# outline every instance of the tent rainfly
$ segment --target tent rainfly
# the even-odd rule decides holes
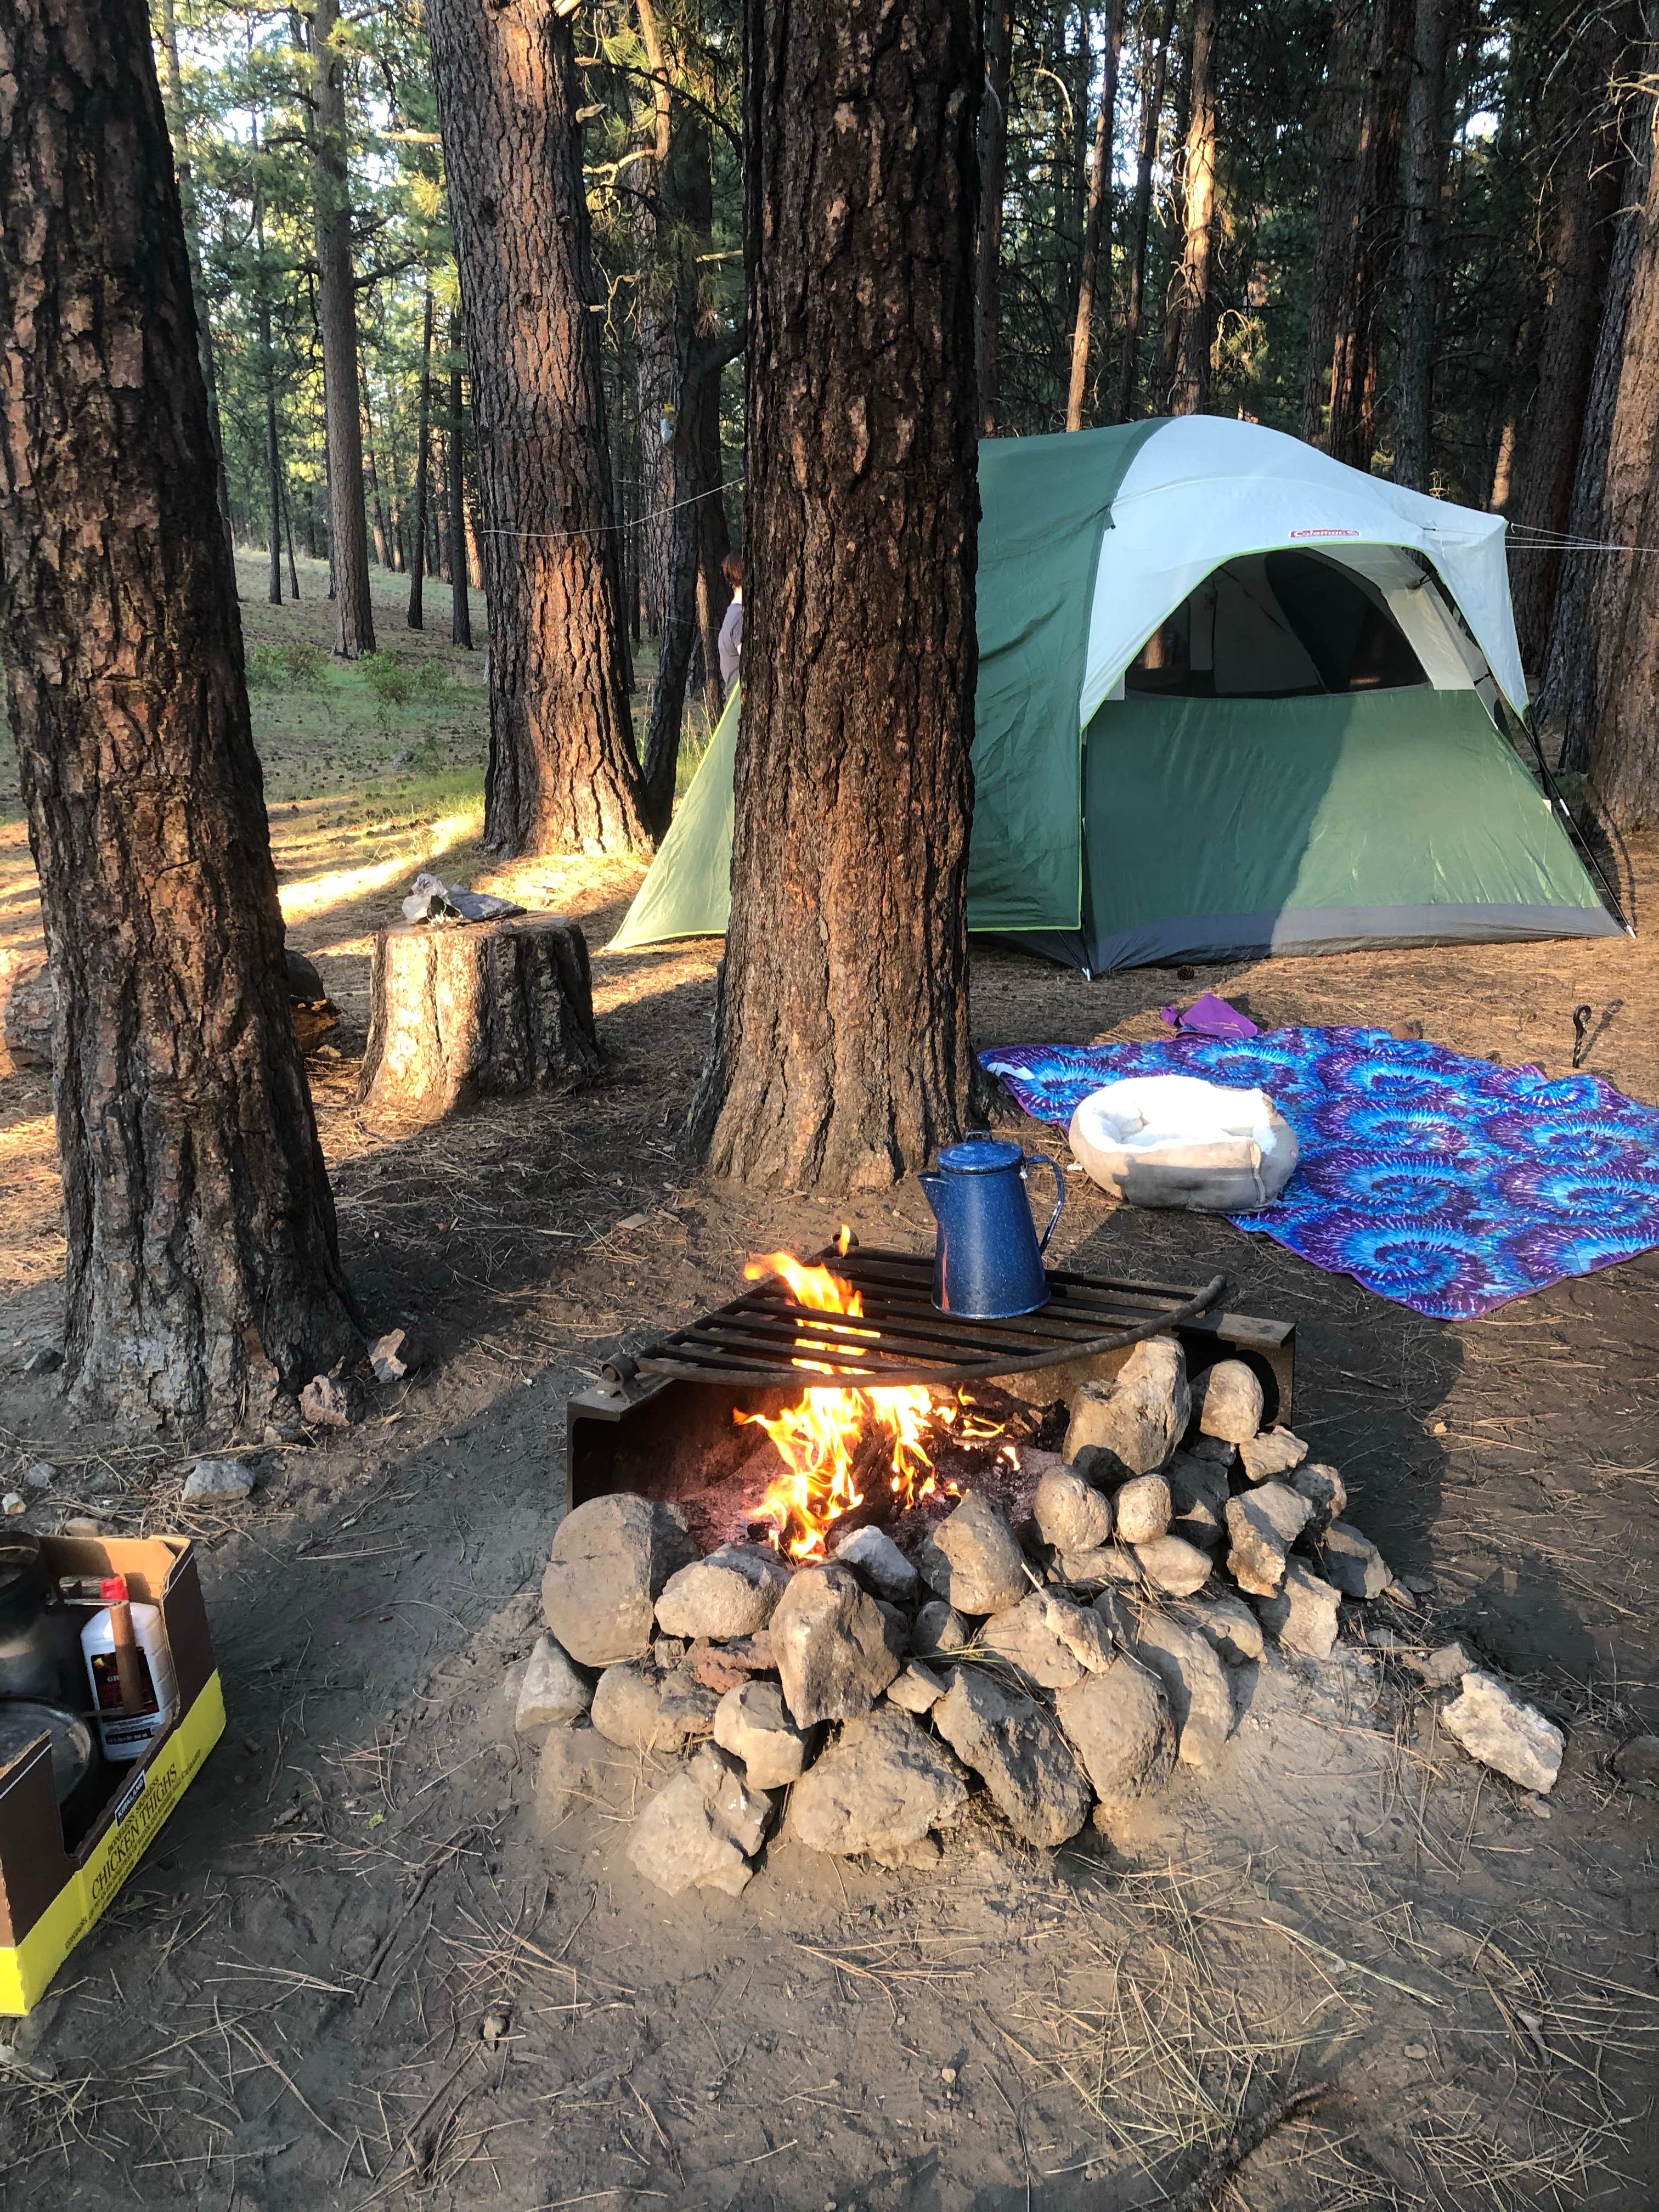
[[[1599,898],[1557,810],[1503,732],[1503,705],[1521,718],[1528,704],[1509,595],[1502,520],[1412,492],[1345,466],[1293,438],[1245,422],[1198,416],[981,445],[975,809],[969,882],[970,928],[1012,937],[1094,975],[1139,964],[1430,943],[1618,935],[1622,929]],[[611,950],[724,932],[729,915],[735,695]]]

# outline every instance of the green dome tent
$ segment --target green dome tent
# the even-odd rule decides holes
[[[1500,701],[1521,717],[1528,703],[1510,600],[1501,519],[1446,504],[1347,468],[1297,440],[1251,423],[1200,416],[981,445],[975,809],[969,881],[970,929],[1012,936],[1093,974],[1139,964],[1389,945],[1613,935],[1623,927],[1603,906],[1559,812],[1502,732]],[[734,695],[611,951],[724,932],[729,915],[732,775],[739,710]]]

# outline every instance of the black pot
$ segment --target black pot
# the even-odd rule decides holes
[[[41,1555],[37,1538],[21,1531],[0,1532],[0,1700],[31,1699],[64,1705],[76,1714],[90,1709],[90,1692],[80,1643],[81,1616],[65,1605]]]

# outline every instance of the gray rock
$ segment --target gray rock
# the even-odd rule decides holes
[[[40,1346],[29,1353],[23,1363],[23,1373],[29,1376],[39,1376],[58,1371],[64,1365],[62,1351],[54,1346]]]
[[[7,1517],[19,1517],[28,1510],[28,1501],[20,1492],[9,1491],[0,1496],[0,1514]]]
[[[868,1523],[848,1534],[836,1547],[834,1558],[852,1567],[874,1597],[901,1605],[915,1598],[921,1581],[916,1568],[884,1530]]]
[[[1306,1499],[1282,1483],[1270,1480],[1227,1501],[1225,1514],[1231,1542],[1227,1567],[1241,1588],[1255,1595],[1272,1596],[1282,1584],[1288,1551],[1306,1526],[1312,1510]]]
[[[1166,1693],[1158,1676],[1132,1657],[1119,1656],[1104,1672],[1056,1692],[1055,1709],[1061,1727],[1078,1755],[1098,1798],[1109,1805],[1132,1800],[1166,1782],[1176,1759],[1176,1735]]]
[[[993,1617],[981,1633],[980,1646],[1001,1656],[1031,1682],[1050,1690],[1079,1681],[1087,1673],[1099,1671],[1111,1662],[1110,1640],[1094,1615],[1064,1600],[1035,1590],[1019,1604]]]
[[[954,1824],[966,1804],[968,1791],[957,1763],[908,1715],[888,1706],[849,1723],[795,1785],[789,1802],[789,1833],[811,1849],[836,1855],[902,1853],[920,1843],[931,1829]]]
[[[967,1492],[956,1510],[938,1525],[932,1540],[921,1547],[918,1562],[927,1583],[957,1612],[969,1615],[988,1615],[1019,1602],[1032,1587],[1022,1552],[999,1508],[981,1492]]]
[[[911,1628],[910,1646],[913,1652],[923,1657],[958,1651],[967,1644],[969,1632],[962,1616],[943,1601],[933,1600],[923,1605],[916,1614]]]
[[[50,1488],[55,1480],[56,1468],[52,1463],[42,1461],[33,1464],[26,1470],[23,1480],[25,1488],[35,1492],[43,1492]]]
[[[1080,1553],[1108,1542],[1112,1534],[1112,1510],[1109,1501],[1069,1466],[1060,1466],[1044,1474],[1038,1483],[1033,1504],[1033,1516],[1042,1540],[1059,1553]]]
[[[888,1625],[890,1647],[897,1656],[902,1657],[909,1650],[910,1620],[907,1612],[902,1607],[884,1598],[876,1597],[873,1601]]]
[[[1188,1516],[1198,1508],[1208,1509],[1219,1526],[1230,1491],[1227,1471],[1216,1462],[1184,1450],[1176,1453],[1164,1475],[1170,1490],[1174,1516],[1177,1520]]]
[[[576,1663],[597,1668],[642,1656],[650,1649],[655,1601],[672,1576],[696,1558],[696,1547],[677,1509],[663,1502],[618,1492],[591,1500],[568,1514],[556,1532],[541,1588],[545,1623]]]
[[[728,1544],[672,1574],[656,1601],[656,1623],[663,1634],[690,1639],[701,1637],[719,1640],[750,1636],[766,1626],[790,1579],[790,1571],[775,1550],[766,1545]]]
[[[615,1760],[610,1745],[588,1724],[579,1723],[570,1727],[551,1729],[544,1741],[538,1769],[535,1792],[535,1824],[544,1832],[559,1824],[580,1800],[593,1796]]]
[[[1255,1371],[1244,1360],[1231,1358],[1216,1362],[1200,1379],[1196,1390],[1200,1401],[1200,1431],[1240,1447],[1257,1436],[1264,1408],[1263,1389]]]
[[[1094,1598],[1090,1608],[1101,1625],[1104,1635],[1115,1650],[1132,1651],[1135,1641],[1138,1617],[1124,1593],[1116,1589],[1107,1589]]]
[[[1448,1688],[1468,1671],[1479,1671],[1481,1664],[1477,1656],[1460,1640],[1455,1640],[1425,1654],[1402,1652],[1404,1664],[1431,1689]]]
[[[743,1765],[712,1743],[702,1745],[690,1760],[689,1771],[700,1786],[717,1830],[750,1858],[759,1850],[775,1808],[771,1798],[748,1783]]]
[[[1659,1735],[1644,1735],[1629,1739],[1613,1753],[1612,1765],[1618,1777],[1629,1789],[1647,1791],[1659,1790]]]
[[[1340,1596],[1337,1590],[1297,1559],[1287,1563],[1279,1592],[1261,1599],[1256,1609],[1264,1627],[1286,1651],[1314,1660],[1327,1660],[1334,1646],[1338,1630]]]
[[[933,1708],[933,1722],[939,1733],[963,1760],[982,1776],[996,1804],[1017,1834],[1031,1844],[1055,1846],[1077,1832],[1089,1815],[1091,1793],[1073,1753],[1051,1715],[1027,1695],[992,1679],[977,1667],[959,1668],[948,1694]]]
[[[1207,1460],[1222,1469],[1224,1473],[1231,1470],[1237,1456],[1237,1449],[1230,1442],[1199,1432],[1188,1440],[1185,1448],[1194,1457]]]
[[[796,1781],[804,1771],[813,1738],[812,1732],[798,1728],[785,1708],[781,1685],[769,1680],[752,1680],[726,1692],[718,1703],[713,1723],[714,1743],[742,1762],[749,1784],[756,1790],[777,1790]]]
[[[1116,1492],[1112,1503],[1118,1542],[1132,1546],[1149,1543],[1167,1533],[1174,1512],[1170,1485],[1162,1474],[1141,1475],[1123,1485]]]
[[[592,1727],[611,1744],[641,1752],[669,1749],[679,1741],[679,1730],[660,1716],[662,1679],[645,1662],[631,1661],[614,1664],[602,1671],[590,1703]]]
[[[1067,1583],[1085,1587],[1106,1584],[1136,1585],[1139,1580],[1139,1569],[1133,1553],[1123,1545],[1107,1545],[1083,1553],[1062,1555],[1058,1564],[1062,1579]]]
[[[679,1895],[691,1887],[712,1887],[736,1896],[746,1884],[753,1872],[742,1849],[722,1830],[697,1778],[687,1769],[675,1773],[648,1801],[636,1821],[628,1847],[628,1857],[642,1875],[671,1895]]]
[[[317,1375],[303,1386],[299,1396],[299,1409],[301,1421],[309,1427],[329,1427],[343,1430],[351,1425],[348,1397],[340,1384],[325,1375]]]
[[[911,1660],[888,1688],[885,1695],[890,1703],[918,1717],[927,1713],[945,1692],[945,1681],[921,1662]]]
[[[1256,1482],[1291,1471],[1307,1459],[1309,1446],[1282,1425],[1255,1435],[1241,1444],[1238,1454],[1249,1480]]]
[[[1565,1733],[1534,1708],[1519,1699],[1500,1680],[1478,1669],[1464,1674],[1460,1695],[1440,1710],[1440,1722],[1473,1758],[1500,1771],[1524,1789],[1542,1794],[1551,1790],[1559,1773],[1565,1748]]]
[[[1187,1597],[1200,1590],[1211,1577],[1212,1562],[1208,1553],[1176,1534],[1171,1534],[1134,1547],[1135,1556],[1146,1579],[1156,1588],[1173,1596]]]
[[[1231,1686],[1224,1668],[1206,1638],[1167,1613],[1152,1613],[1142,1622],[1134,1655],[1159,1677],[1165,1691],[1178,1736],[1178,1754],[1181,1764],[1202,1771],[1212,1765],[1219,1757],[1234,1723]]]
[[[1347,1502],[1346,1488],[1337,1469],[1322,1462],[1306,1462],[1297,1466],[1291,1476],[1291,1486],[1310,1508],[1305,1532],[1310,1539],[1316,1540],[1331,1522],[1345,1511]]]
[[[1326,1528],[1320,1541],[1320,1559],[1323,1577],[1345,1595],[1352,1599],[1368,1601],[1382,1596],[1391,1578],[1390,1571],[1376,1547],[1353,1524],[1334,1519]]]
[[[1250,1607],[1233,1594],[1218,1589],[1182,1608],[1179,1617],[1183,1624],[1195,1628],[1224,1662],[1237,1666],[1260,1659],[1265,1649],[1262,1626]]]
[[[587,1712],[593,1700],[593,1690],[550,1634],[543,1634],[530,1655],[514,1711],[514,1729],[520,1734],[540,1733],[550,1728],[569,1725]]]
[[[1074,1461],[1084,1448],[1110,1450],[1133,1475],[1146,1474],[1163,1466],[1183,1435],[1190,1418],[1191,1402],[1182,1350],[1175,1338],[1160,1334],[1135,1346],[1110,1387],[1085,1382],[1073,1397],[1066,1439],[1067,1453]]]
[[[892,1625],[848,1567],[831,1564],[796,1572],[772,1617],[769,1632],[786,1703],[797,1724],[805,1728],[823,1720],[854,1718],[865,1714],[899,1671],[899,1656]]]
[[[182,1501],[186,1504],[211,1503],[246,1503],[255,1487],[255,1471],[237,1460],[200,1460],[193,1466],[182,1488]]]
[[[689,1662],[684,1662],[661,1681],[658,1706],[659,1729],[666,1732],[672,1742],[678,1744],[710,1735],[721,1693],[708,1685]]]

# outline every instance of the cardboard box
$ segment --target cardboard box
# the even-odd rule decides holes
[[[159,1605],[179,1683],[179,1715],[144,1759],[117,1771],[110,1798],[72,1854],[67,1850],[52,1778],[48,1741],[43,1737],[0,1771],[0,2014],[26,2014],[43,1995],[70,1951],[104,1912],[191,1782],[225,1725],[224,1706],[191,1546],[187,1538],[76,1539],[42,1537],[40,1552],[54,1577],[125,1576],[133,1599]]]

